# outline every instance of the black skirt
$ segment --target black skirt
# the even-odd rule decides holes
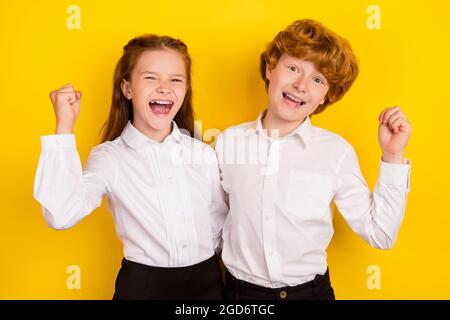
[[[141,300],[145,299],[166,300],[219,300],[223,298],[223,285],[220,266],[218,259],[215,255],[210,258],[202,262],[191,266],[170,268],[149,266],[124,259],[122,261],[122,266],[117,276],[113,300]]]

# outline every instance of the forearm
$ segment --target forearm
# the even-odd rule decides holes
[[[34,198],[41,204],[46,222],[51,227],[55,229],[66,229],[71,227],[87,215],[101,203],[101,195],[88,191],[89,177],[83,177],[82,167],[75,144],[75,138],[70,135],[52,135],[42,137],[42,149],[36,173],[34,184]]]

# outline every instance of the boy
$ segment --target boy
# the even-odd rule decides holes
[[[220,165],[223,186],[228,195],[230,210],[224,225],[222,258],[227,270],[227,299],[335,299],[329,278],[326,251],[333,234],[331,207],[332,199],[352,229],[374,248],[390,249],[395,242],[404,213],[409,184],[410,165],[403,155],[412,127],[399,107],[387,108],[380,114],[378,135],[382,153],[377,184],[373,194],[369,189],[360,171],[357,157],[351,145],[338,135],[312,125],[308,116],[321,112],[344,96],[358,75],[358,64],[348,42],[318,22],[310,20],[298,20],[276,35],[261,56],[261,72],[268,94],[268,107],[255,122],[245,123],[228,129],[219,136],[215,145]]]

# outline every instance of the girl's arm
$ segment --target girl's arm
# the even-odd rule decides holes
[[[34,197],[41,205],[46,222],[51,227],[58,230],[68,229],[76,224],[95,209],[100,206],[103,195],[111,191],[110,181],[108,177],[112,176],[113,170],[104,146],[98,146],[92,150],[83,172],[76,146],[74,134],[59,134],[41,137],[42,149],[34,181]]]
[[[67,229],[74,225],[100,205],[102,196],[111,190],[108,178],[112,170],[107,155],[105,146],[99,146],[93,149],[88,159],[84,173],[76,147],[75,137],[72,133],[75,122],[79,112],[81,93],[75,92],[71,86],[66,86],[56,91],[53,91],[50,95],[55,111],[57,121],[56,126],[56,134],[41,137],[42,150],[37,169],[34,184],[34,197],[41,205],[45,219],[49,226],[56,229]]]
[[[222,231],[223,225],[229,210],[227,198],[225,193],[222,187],[220,175],[219,166],[215,152],[212,148],[208,148],[208,159],[207,164],[209,168],[211,185],[211,197],[210,210],[212,217],[214,244],[216,253],[220,254],[222,247]]]

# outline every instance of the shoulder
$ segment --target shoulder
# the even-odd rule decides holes
[[[120,137],[119,137],[115,139],[115,140],[103,142],[104,143],[99,144],[92,148],[91,152],[93,153],[97,153],[110,154],[119,149],[123,148],[124,143],[123,142]]]
[[[198,157],[200,156],[209,163],[210,161],[214,161],[216,157],[214,149],[210,145],[188,135],[180,134],[180,143],[184,150],[189,150],[192,156]]]
[[[327,156],[327,158],[332,159],[338,163],[340,163],[346,159],[350,158],[353,159],[357,159],[357,156],[355,150],[349,141],[348,142],[345,138],[338,134],[329,130],[315,126],[312,126],[310,144],[317,151]]]
[[[342,151],[353,148],[351,144],[344,138],[338,134],[329,130],[313,125],[311,125],[311,142],[314,144],[319,144],[328,148],[331,150]]]
[[[90,162],[94,161],[98,163],[98,162],[107,163],[115,163],[119,157],[117,155],[119,151],[125,147],[123,142],[120,137],[119,137],[112,141],[107,141],[93,147],[90,152],[88,160]]]
[[[223,137],[232,135],[233,136],[239,136],[251,132],[255,130],[256,122],[257,121],[249,121],[251,122],[246,122],[231,126],[224,130],[220,136],[224,136]]]
[[[215,149],[217,143],[220,143],[220,141],[232,139],[234,140],[238,140],[246,137],[251,134],[255,132],[256,122],[257,121],[252,121],[250,122],[246,122],[229,127],[223,131],[220,135],[218,135],[213,146]]]
[[[317,151],[326,156],[326,157],[336,172],[341,171],[342,165],[345,164],[353,168],[358,164],[358,158],[354,147],[344,138],[340,135],[326,129],[313,126],[311,137],[311,145],[315,149],[317,146]]]

